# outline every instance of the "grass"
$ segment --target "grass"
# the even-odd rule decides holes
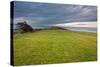
[[[31,33],[17,34],[14,35],[14,65],[27,65],[40,64],[44,64],[61,63],[73,62],[90,61],[96,61],[97,57],[97,37],[96,33],[84,32],[71,31],[67,30],[68,31],[64,30],[41,30],[43,31],[33,32]]]

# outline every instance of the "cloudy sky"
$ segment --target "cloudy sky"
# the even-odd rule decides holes
[[[71,22],[73,26],[73,24],[77,24],[78,21],[78,26],[81,25],[81,26],[84,25],[89,24],[87,25],[91,24],[95,24],[92,22],[97,21],[97,7],[95,6],[78,5],[76,5],[62,4],[58,4],[44,3],[28,2],[15,1],[14,4],[14,23],[16,24],[18,22],[25,21],[33,27],[41,27],[48,26],[57,25],[55,26],[59,25],[57,26],[61,25],[62,26],[70,23],[71,25]],[[86,24],[83,23],[85,22]]]

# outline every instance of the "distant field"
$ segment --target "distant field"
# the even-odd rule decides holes
[[[87,61],[96,61],[97,57],[97,37],[96,33],[85,32],[81,32],[65,30],[43,30],[41,31],[29,33],[19,34],[15,34],[14,37],[14,65],[22,65],[43,64],[60,63],[74,62]]]

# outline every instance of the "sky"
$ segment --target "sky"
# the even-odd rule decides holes
[[[72,26],[76,27],[74,25],[81,27],[83,27],[81,26],[85,27],[85,25],[89,27],[91,26],[96,27],[92,25],[96,25],[96,22],[94,21],[97,21],[97,7],[95,6],[81,5],[65,4],[61,4],[47,3],[27,2],[18,1],[14,1],[14,24],[16,24],[16,23],[25,21],[34,28],[35,27],[41,27],[56,26]]]

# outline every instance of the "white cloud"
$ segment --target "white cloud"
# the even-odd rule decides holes
[[[97,22],[74,22],[70,23],[58,24],[54,25],[54,26],[67,27],[78,27],[91,28],[96,28],[97,26]]]
[[[45,20],[45,18],[41,17],[33,17],[35,18],[31,17],[16,17],[18,18],[14,18],[14,24],[17,24],[15,23],[26,21],[28,24],[33,23],[37,23]]]
[[[79,15],[84,16],[95,16],[96,14],[96,10],[97,12],[96,8],[92,9],[94,8],[87,7],[85,8],[84,8],[80,11]]]

